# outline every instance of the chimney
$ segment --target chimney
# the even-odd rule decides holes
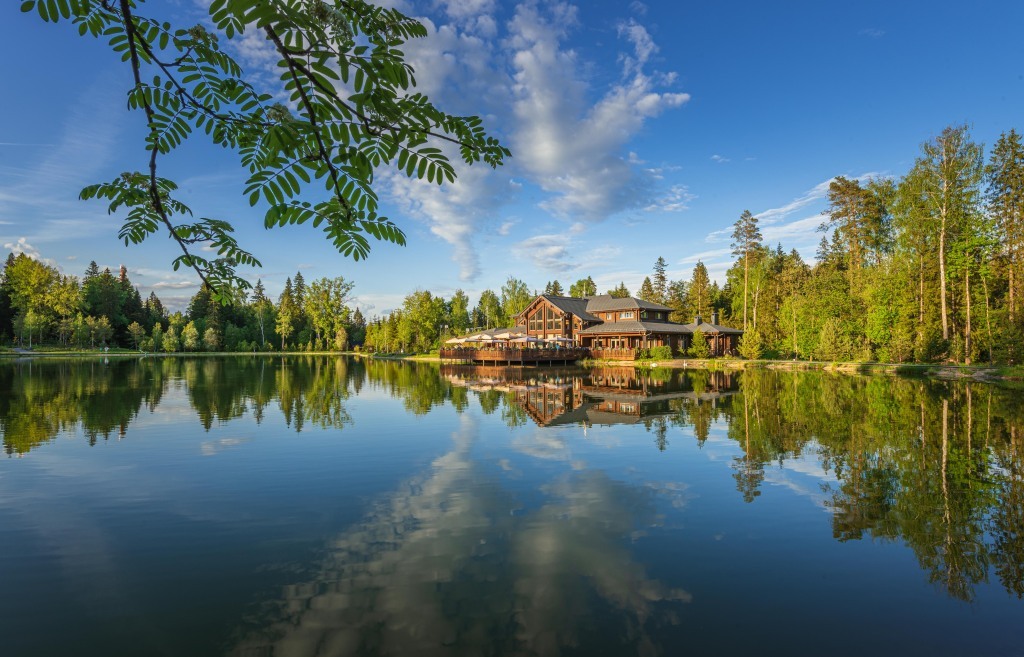
[[[713,311],[712,314],[711,318],[711,322],[714,326],[719,324],[719,315],[718,311]]]
[[[702,316],[698,314],[695,318],[694,323],[694,324],[699,325],[703,323],[703,321]]]

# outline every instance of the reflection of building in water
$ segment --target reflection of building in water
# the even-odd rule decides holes
[[[551,370],[546,369],[444,365],[441,372],[449,382],[478,392],[495,391],[507,393],[540,426],[567,424],[611,424],[634,423],[646,418],[675,413],[671,402],[677,400],[707,401],[714,405],[721,397],[733,394],[738,390],[738,383],[731,372],[684,370],[660,371],[655,374],[629,367]]]

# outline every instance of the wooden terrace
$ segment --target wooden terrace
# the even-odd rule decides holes
[[[478,348],[464,347],[442,348],[439,355],[441,360],[453,362],[514,365],[531,365],[565,363],[569,363],[590,357],[590,350],[586,348],[571,346],[573,347],[538,348],[532,347],[522,348],[511,346],[507,347],[486,347]]]

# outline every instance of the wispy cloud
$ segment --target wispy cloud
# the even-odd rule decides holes
[[[720,164],[727,163],[731,161],[731,159],[723,156],[719,154],[714,154],[709,158],[713,161]]]
[[[868,37],[874,39],[878,39],[884,36],[886,32],[880,28],[874,27],[861,29],[858,33],[858,35]]]
[[[174,290],[198,287],[198,283],[191,281],[160,281],[147,287],[154,289],[170,289]]]
[[[105,76],[72,103],[54,144],[37,153],[27,152],[22,157],[23,166],[13,170],[3,168],[0,172],[0,215],[16,220],[2,222],[6,226],[13,226],[0,239],[24,237],[31,243],[38,244],[96,235],[110,230],[112,224],[105,220],[106,214],[101,204],[87,204],[77,200],[80,189],[104,174],[122,125],[123,104],[117,83],[112,76]]]
[[[599,221],[631,207],[642,207],[650,202],[652,182],[629,163],[640,159],[625,147],[647,120],[686,103],[690,95],[660,90],[674,82],[674,74],[647,74],[643,70],[657,48],[646,29],[632,19],[618,26],[618,34],[633,47],[620,57],[623,78],[592,105],[587,100],[587,88],[580,78],[576,52],[562,48],[562,41],[576,21],[576,8],[562,4],[552,5],[544,15],[536,5],[520,5],[510,25],[515,85],[514,111],[519,127],[513,139],[514,149],[533,181],[552,196],[541,205],[555,215],[587,221]]]
[[[684,185],[673,185],[664,195],[656,199],[644,209],[649,212],[659,211],[664,212],[679,212],[689,209],[689,203],[698,197],[689,191],[688,187]]]
[[[531,260],[536,268],[555,273],[562,273],[574,270],[576,266],[571,255],[571,239],[563,234],[550,234],[548,235],[537,235],[520,242],[513,247],[515,253],[519,258]]]

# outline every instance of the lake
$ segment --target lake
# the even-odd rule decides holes
[[[0,360],[0,587],[0,653],[6,657],[158,655],[277,657],[363,655],[1024,655],[1024,396],[1019,388],[987,383],[810,372],[491,368],[313,356]]]

